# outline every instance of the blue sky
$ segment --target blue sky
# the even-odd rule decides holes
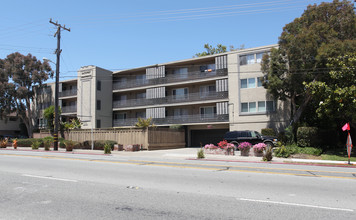
[[[30,53],[40,59],[45,57],[55,61],[54,51],[56,47],[56,40],[53,36],[56,31],[55,26],[49,23],[50,18],[71,29],[71,32],[62,31],[60,80],[76,77],[76,72],[81,66],[94,65],[111,70],[125,69],[190,58],[197,52],[202,52],[204,43],[208,43],[214,46],[220,43],[227,46],[232,45],[238,47],[243,44],[248,48],[278,43],[278,38],[284,26],[301,15],[309,4],[319,4],[323,1],[303,0],[253,0],[249,1],[237,0],[181,0],[177,1],[157,0],[133,0],[129,1],[117,0],[86,1],[80,0],[42,1],[44,0],[26,1],[13,0],[1,2],[0,49],[0,58],[4,58],[9,54],[17,51],[23,54]]]

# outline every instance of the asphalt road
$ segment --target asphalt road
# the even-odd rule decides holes
[[[179,160],[157,160],[129,157],[120,158],[111,156],[58,154],[57,153],[19,152],[0,152],[0,219],[356,219],[356,169],[352,168],[250,163],[237,163]]]

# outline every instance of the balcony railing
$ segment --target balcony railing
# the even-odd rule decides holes
[[[72,89],[70,90],[66,90],[59,93],[59,97],[62,97],[75,96],[77,95],[77,90]]]
[[[77,105],[72,105],[74,106],[65,106],[61,108],[63,114],[64,113],[77,113]]]
[[[200,71],[190,72],[186,75],[167,75],[166,77],[151,79],[139,79],[141,80],[133,79],[128,79],[124,82],[114,82],[113,85],[113,90],[123,89],[127,88],[131,88],[141,86],[158,85],[162,84],[178,82],[189,81],[197,79],[202,79],[211,78],[219,76],[226,76],[227,74],[227,69],[220,69],[210,72],[202,72]]]
[[[179,96],[169,96],[161,98],[151,99],[133,99],[122,101],[114,101],[113,104],[113,108],[117,108],[132,107],[141,106],[154,105],[161,104],[182,103],[187,102],[202,101],[224,99],[228,98],[228,92],[211,92],[207,93],[191,93]]]
[[[213,114],[205,115],[201,115],[197,114],[199,115],[191,115],[173,116],[169,116],[165,118],[153,118],[152,120],[155,125],[160,125],[179,124],[205,123],[220,122],[228,122],[230,117],[226,114],[222,115]],[[134,126],[137,122],[138,118],[130,118],[128,119],[117,119],[113,121],[113,125],[114,127],[127,126]]]

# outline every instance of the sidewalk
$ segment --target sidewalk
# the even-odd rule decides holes
[[[205,158],[200,160],[211,161],[240,162],[263,163],[275,163],[298,164],[315,164],[334,165],[334,166],[343,165],[341,166],[347,165],[348,161],[341,161],[319,160],[304,159],[286,158],[281,158],[273,157],[272,162],[263,162],[261,157],[249,156],[240,156],[240,152],[236,151],[234,156],[226,155],[205,154]],[[106,156],[121,157],[131,157],[156,158],[190,160],[197,160],[197,152],[200,148],[181,148],[179,149],[160,150],[150,151],[138,151],[134,152],[118,151],[112,151],[112,154]],[[52,149],[49,152],[54,153],[77,154],[100,155],[105,155],[103,151],[97,150],[88,150],[74,149],[73,152],[66,152],[64,148],[59,148],[57,152]],[[19,147],[15,150],[11,146],[6,148],[0,148],[0,152],[6,150],[17,151],[35,151],[28,147]],[[44,151],[42,148],[36,151],[43,152],[47,152],[49,151]],[[356,164],[356,162],[350,162],[353,166],[350,167],[354,167]]]

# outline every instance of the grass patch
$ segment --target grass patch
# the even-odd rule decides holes
[[[321,155],[322,159],[322,160],[326,160],[341,161],[348,161],[348,157],[335,155],[323,154]],[[350,157],[350,161],[356,162],[356,157]]]

